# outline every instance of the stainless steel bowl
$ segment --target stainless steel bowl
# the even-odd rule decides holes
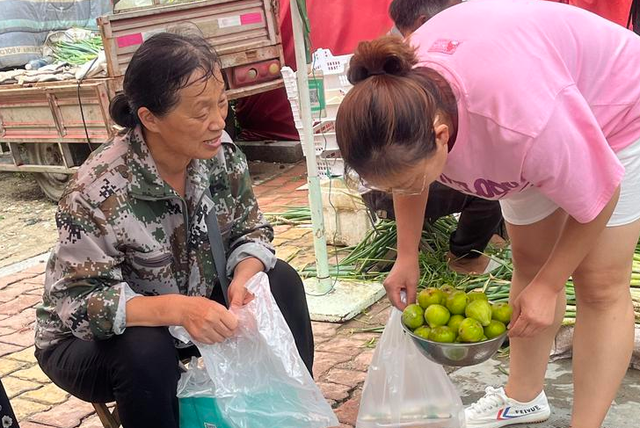
[[[444,343],[434,342],[417,336],[402,323],[401,323],[405,333],[409,335],[420,351],[425,357],[434,362],[442,365],[455,366],[469,366],[481,363],[492,357],[500,348],[507,336],[507,332],[493,339],[482,342],[472,343]]]

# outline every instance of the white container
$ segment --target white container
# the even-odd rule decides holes
[[[336,154],[339,155],[339,148],[338,148],[335,130],[335,119],[323,119],[313,125],[313,132],[315,152],[316,156],[326,157],[328,156],[323,156],[323,153],[331,154],[333,155],[328,157],[336,157]]]
[[[325,235],[328,243],[335,245],[355,246],[361,242],[373,227],[369,215],[360,195],[344,186],[344,181],[340,178],[334,178],[330,180],[325,180],[321,183],[321,187],[323,208],[323,215],[325,223]]]
[[[319,176],[327,178],[343,175],[344,167],[344,162],[340,157],[335,131],[335,119],[339,106],[347,92],[352,86],[348,81],[346,74],[351,55],[333,56],[328,49],[319,49],[314,53],[310,77],[323,79],[325,108],[320,111],[312,112],[312,117],[314,121],[313,132],[314,150],[313,154],[306,153],[303,145],[303,156],[315,155],[317,160]],[[288,67],[282,67],[282,73],[288,98],[290,103],[296,128],[302,141],[304,133],[300,116],[299,95],[295,73]]]
[[[318,49],[313,55],[312,62],[313,70],[317,72],[321,72],[323,77],[325,90],[342,89],[348,90],[352,86],[347,78],[347,73],[349,62],[353,54],[337,56],[333,56],[330,50],[326,49]]]
[[[318,174],[320,178],[339,177],[344,174],[344,161],[341,157],[331,158],[324,157],[320,155],[316,157],[317,160]]]

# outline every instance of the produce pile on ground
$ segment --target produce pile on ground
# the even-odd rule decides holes
[[[490,303],[486,294],[481,291],[471,291],[466,293],[447,284],[441,288],[429,287],[419,292],[416,299],[417,303],[408,305],[402,313],[402,323],[417,336],[431,341],[445,343],[474,343],[493,339],[502,335],[506,330],[512,315],[512,309],[506,302]]]
[[[508,302],[513,267],[510,250],[488,247],[485,254],[499,264],[498,268],[487,274],[479,275],[464,275],[455,273],[448,268],[446,256],[449,246],[450,233],[458,226],[455,217],[449,216],[440,219],[423,231],[419,261],[421,275],[418,288],[451,286],[458,290],[466,292],[477,290],[483,291],[492,303]],[[374,229],[355,247],[338,249],[337,261],[330,266],[330,275],[341,280],[372,280],[383,281],[394,261],[397,233],[395,222],[384,220],[376,223]],[[640,242],[635,251],[630,289],[633,301],[636,323],[640,326]],[[310,213],[308,208],[302,207],[267,217],[277,224],[301,225],[310,222]],[[575,324],[576,314],[576,297],[573,283],[571,279],[566,284],[567,305],[564,321],[565,325]],[[305,277],[313,277],[316,273],[315,266],[308,266],[299,272]]]

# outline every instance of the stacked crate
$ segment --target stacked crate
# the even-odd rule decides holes
[[[306,155],[316,155],[319,175],[323,177],[343,176],[344,163],[340,155],[336,139],[335,128],[335,120],[339,105],[345,95],[351,87],[346,74],[351,55],[333,56],[329,50],[321,49],[314,53],[309,76],[309,86],[312,110],[314,143],[315,153]],[[282,72],[289,101],[291,106],[296,128],[302,140],[303,132],[302,123],[300,114],[299,95],[295,72],[287,67],[283,67]]]

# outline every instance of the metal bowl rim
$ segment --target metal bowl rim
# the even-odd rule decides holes
[[[438,346],[443,346],[462,347],[467,348],[479,346],[483,345],[485,346],[491,343],[499,340],[503,340],[507,335],[509,331],[506,331],[500,335],[494,338],[485,341],[468,343],[453,343],[437,342],[426,339],[416,335],[407,327],[401,322],[402,327],[404,331],[414,338],[421,342],[426,342]]]

